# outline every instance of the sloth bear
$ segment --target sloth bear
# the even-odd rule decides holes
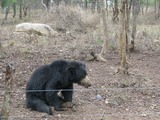
[[[42,112],[48,113],[49,115],[53,115],[51,108],[52,105],[56,111],[61,111],[65,110],[65,107],[72,107],[73,84],[74,83],[76,83],[87,88],[92,85],[91,84],[90,79],[88,78],[85,64],[79,62],[73,61],[59,60],[55,60],[57,61],[54,61],[50,64],[44,65],[35,70],[27,83],[26,88],[26,107],[29,109],[37,111]],[[60,91],[62,96],[58,96],[58,94],[56,94]]]

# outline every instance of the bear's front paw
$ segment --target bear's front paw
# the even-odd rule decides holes
[[[68,110],[66,108],[62,107],[55,107],[54,109],[57,111],[63,111]]]
[[[73,103],[71,102],[66,102],[62,104],[63,107],[68,108],[72,108],[73,107]]]

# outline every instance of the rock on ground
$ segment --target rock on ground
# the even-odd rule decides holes
[[[16,26],[15,31],[18,32],[24,32],[28,34],[36,34],[41,36],[44,35],[46,36],[51,35],[55,35],[58,33],[52,29],[49,25],[40,23],[22,23],[17,25]]]

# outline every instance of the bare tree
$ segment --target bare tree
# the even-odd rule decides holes
[[[44,4],[44,0],[41,0],[41,3],[44,8],[45,8],[45,12],[49,11],[48,10],[48,9],[45,3]]]
[[[114,0],[114,4],[113,13],[113,18],[112,19],[115,24],[116,20],[117,22],[119,18],[118,17],[119,12],[118,9],[118,0]]]
[[[149,0],[145,0],[147,1],[146,4],[145,15],[147,13],[149,5]]]
[[[2,45],[0,40],[0,53],[3,53],[2,52]],[[1,54],[0,55],[1,58]]]
[[[154,4],[155,12],[155,17],[156,19],[157,9],[157,0],[155,0]]]
[[[23,6],[23,13],[24,13],[23,17],[27,16],[28,14],[29,5],[26,3],[24,3]]]
[[[158,2],[158,19],[160,16],[160,0]]]
[[[13,74],[15,70],[13,66],[10,64],[9,63],[6,67],[5,75],[6,73],[5,78],[5,90],[4,99],[2,107],[1,116],[0,116],[2,120],[8,120],[9,118],[10,107],[11,99],[12,84],[13,78],[12,79],[13,75]]]
[[[160,14],[160,0],[155,0],[154,4],[155,10],[155,18],[159,18]]]
[[[50,0],[43,0],[47,8],[48,11],[49,9]]]
[[[5,15],[5,16],[1,24],[3,25],[4,24],[7,22],[8,14],[9,14],[10,6],[6,6]]]
[[[120,72],[124,74],[128,74],[128,65],[126,57],[126,6],[127,0],[121,0],[120,16],[120,27],[119,31],[120,29],[119,34],[119,54],[121,62],[121,68],[119,69],[119,73]]]
[[[59,6],[60,2],[60,0],[55,0],[56,5]]]
[[[100,1],[102,0],[91,0],[92,3],[90,4],[92,4],[91,7],[91,8],[93,12],[98,11],[100,14],[101,10],[101,8]]]
[[[13,19],[16,15],[16,2],[14,2],[13,5]]]
[[[4,9],[5,9],[5,16],[3,20],[2,19],[2,24],[6,23],[8,18],[9,10],[10,12],[10,7],[13,8],[13,18],[16,17],[17,9],[17,4],[19,7],[19,19],[22,19],[23,17],[24,15],[24,17],[27,16],[27,12],[28,12],[29,5],[26,1],[22,0],[17,0],[19,1],[13,0],[8,0],[5,2],[4,3],[5,0],[3,0],[2,3],[3,5],[0,6]]]
[[[22,19],[22,3],[23,5],[22,0],[20,0],[20,4],[19,13],[19,19]]]
[[[91,53],[92,56],[99,61],[107,62],[105,61],[107,60],[103,57],[107,52],[108,44],[107,39],[108,39],[107,24],[106,14],[105,5],[105,0],[101,0],[102,9],[101,10],[102,18],[103,26],[102,24],[103,28],[104,36],[102,48],[100,53],[98,54]]]
[[[132,12],[133,16],[132,25],[131,37],[132,39],[130,45],[129,51],[132,52],[135,50],[135,45],[134,47],[136,33],[137,24],[137,20],[138,14],[140,10],[139,8],[140,4],[139,5],[139,0],[133,0],[133,5]]]
[[[99,0],[96,0],[97,2],[96,1],[97,4],[96,5],[98,13],[102,12],[101,11],[101,7],[100,3],[103,1]],[[105,1],[104,3],[104,9],[105,7]]]
[[[95,13],[95,7],[96,9],[95,5],[96,7],[96,0],[92,0],[92,8],[91,8],[93,13],[94,11]]]
[[[85,0],[85,9],[89,8],[88,7],[88,2],[89,1]]]
[[[130,23],[129,25],[130,21],[130,15],[131,11],[130,13],[131,10],[132,0],[126,0],[126,49],[128,53],[130,47],[129,44],[128,44],[130,40],[130,35],[131,37],[130,32],[131,34],[130,29],[130,25],[129,27]]]
[[[141,10],[142,15],[144,15],[144,4],[143,0],[140,0],[140,4]]]
[[[106,55],[108,46],[108,41],[107,40],[108,38],[107,25],[106,13],[105,8],[105,0],[101,0],[102,8],[101,12],[102,11],[101,15],[102,13],[102,17],[103,27],[104,37],[103,42],[102,49],[99,55],[100,60],[105,61],[106,61],[103,57],[103,55]]]

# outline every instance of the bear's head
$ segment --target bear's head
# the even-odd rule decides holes
[[[85,88],[89,88],[87,87],[91,86],[91,82],[87,74],[86,68],[85,64],[78,62],[73,61],[72,63],[71,61],[68,67],[68,70],[71,76],[70,75],[70,80],[73,82],[85,87]]]

